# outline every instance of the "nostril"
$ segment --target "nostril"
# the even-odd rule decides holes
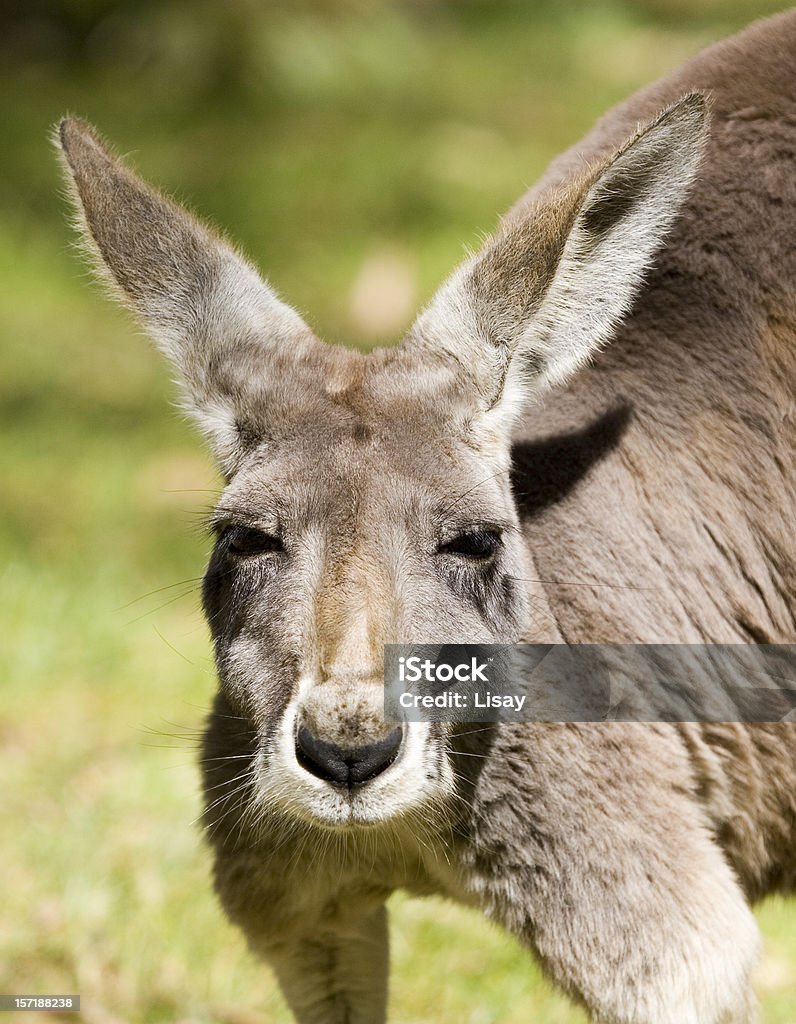
[[[300,725],[296,738],[296,754],[298,762],[310,773],[335,785],[350,787],[363,784],[383,772],[397,757],[403,737],[402,729],[398,727],[381,740],[352,749],[344,749],[333,743],[321,739],[313,735],[306,726]]]
[[[383,739],[351,751],[346,758],[349,765],[350,775],[350,784],[355,785],[363,783],[383,772],[396,759],[402,740],[402,728],[397,727]]]
[[[296,740],[296,750],[297,758],[304,768],[317,777],[338,785],[349,785],[349,773],[348,766],[343,757],[343,751],[337,745],[317,738],[302,724],[298,730]]]

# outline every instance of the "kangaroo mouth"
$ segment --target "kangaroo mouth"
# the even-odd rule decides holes
[[[426,723],[382,727],[381,734],[357,745],[336,743],[327,735],[319,735],[311,718],[305,718],[297,700],[284,717],[280,731],[269,746],[259,777],[259,798],[285,816],[319,827],[336,830],[372,829],[397,821],[421,809],[427,814],[452,787],[452,769]]]

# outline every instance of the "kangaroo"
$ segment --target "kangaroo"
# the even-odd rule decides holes
[[[796,575],[793,544],[796,328],[796,13],[785,13],[711,48],[609,113],[580,144],[559,158],[502,221],[495,234],[450,277],[398,346],[366,354],[322,343],[231,246],[124,167],[86,123],[67,118],[58,136],[85,237],[103,273],[177,369],[188,409],[209,441],[225,483],[213,520],[216,540],[203,586],[220,681],[201,754],[216,889],[227,913],[272,967],[299,1024],[378,1024],[386,1018],[388,955],[387,897],[396,889],[444,895],[479,909],[523,942],[555,983],[601,1022],[618,1024],[745,1024],[757,1018],[751,979],[760,944],[750,905],[767,893],[796,888],[796,734],[789,724],[507,724],[384,723],[383,648],[396,642],[793,642]]]

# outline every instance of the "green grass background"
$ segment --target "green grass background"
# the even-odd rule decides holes
[[[195,735],[213,691],[213,669],[196,586],[209,545],[200,525],[218,482],[192,430],[175,414],[168,372],[127,320],[93,286],[73,250],[47,130],[65,110],[91,118],[150,177],[185,199],[239,240],[276,286],[328,338],[363,346],[394,340],[443,276],[560,149],[577,139],[607,107],[710,42],[777,8],[765,0],[645,0],[641,2],[296,2],[38,2],[4,5],[0,18],[0,572],[0,852],[0,992],[80,992],[84,1022],[278,1024],[289,1019],[267,968],[254,962],[213,901],[199,832]],[[476,916],[437,901],[415,902],[396,897],[393,908],[392,1020],[398,1024],[572,1024],[585,1018],[550,989],[519,947]],[[794,906],[772,900],[759,911],[767,946],[757,981],[768,1024],[796,1023],[796,943]]]

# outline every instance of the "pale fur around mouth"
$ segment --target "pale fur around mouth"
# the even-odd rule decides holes
[[[393,821],[432,802],[437,802],[453,789],[453,775],[445,759],[440,770],[428,747],[429,726],[425,723],[413,723],[395,761],[381,774],[353,790],[342,789],[312,775],[298,763],[295,754],[295,723],[301,694],[290,702],[268,751],[258,753],[257,798],[263,805],[278,808],[288,815],[313,825],[335,830],[370,828]]]

